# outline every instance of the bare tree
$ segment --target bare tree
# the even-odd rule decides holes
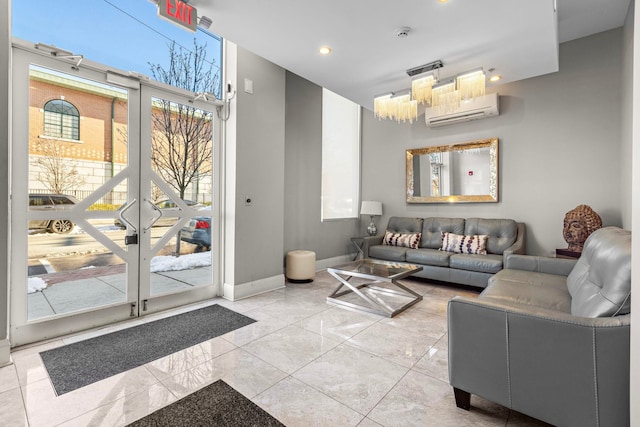
[[[179,193],[180,198],[184,199],[186,190],[199,176],[211,173],[212,169],[212,113],[166,100],[157,100],[158,111],[154,113],[152,118],[153,128],[151,155],[154,170],[170,185]]]
[[[63,194],[71,190],[75,190],[81,187],[85,184],[85,177],[80,174],[77,167],[77,161],[66,156],[64,142],[53,139],[41,141],[38,145],[39,156],[31,158],[31,165],[38,169],[37,178],[50,192],[57,194]]]
[[[153,128],[152,145],[152,161],[155,171],[184,198],[187,189],[199,176],[211,173],[213,114],[209,111],[202,110],[194,107],[162,99],[154,99],[152,119]],[[193,52],[186,50],[181,47],[177,48],[175,43],[169,45],[170,62],[167,69],[157,64],[150,64],[152,75],[157,80],[196,93],[215,93],[219,85],[219,69],[206,59],[206,44],[199,45],[194,38]]]
[[[176,190],[180,198],[184,200],[187,189],[193,184],[197,186],[199,178],[212,172],[212,154],[213,112],[163,99],[154,99],[152,106],[152,137],[151,152],[152,168],[167,183]],[[158,64],[149,64],[154,79],[194,93],[216,93],[220,83],[219,69],[206,58],[206,43],[200,46],[194,38],[192,51],[176,47],[175,42],[169,45],[170,60],[167,69]],[[180,231],[176,239],[176,255],[180,255]]]

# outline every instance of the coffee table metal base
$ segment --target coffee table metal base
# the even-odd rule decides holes
[[[343,276],[336,272],[328,268],[328,273],[340,281],[340,285],[336,288],[332,294],[327,297],[327,302],[331,304],[353,310],[364,311],[388,317],[392,317],[403,311],[422,300],[422,296],[404,286],[395,280],[386,281],[384,282],[393,285],[402,291],[378,286],[382,281],[377,281],[355,285],[349,282],[352,276]],[[368,304],[358,304],[357,302],[345,300],[344,297],[348,296],[353,293],[359,297],[358,302],[363,301]],[[398,300],[403,302],[398,305]],[[344,286],[347,289],[341,291]],[[395,299],[395,305],[391,300]]]

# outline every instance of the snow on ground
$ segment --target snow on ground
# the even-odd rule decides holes
[[[188,270],[193,268],[211,266],[211,251],[182,255],[178,257],[172,256],[157,256],[151,259],[151,272],[176,271]],[[28,280],[28,293],[33,293],[44,290],[47,286],[46,281],[39,277],[30,277]],[[83,269],[97,268],[94,266],[83,267]]]
[[[31,277],[29,278],[28,279],[28,293],[34,293],[40,291],[41,291],[47,287],[47,285],[46,281],[41,278],[37,277]]]
[[[211,266],[211,251],[204,252],[182,255],[178,257],[172,256],[157,256],[151,259],[150,272],[174,271],[178,271],[196,268],[197,267]]]

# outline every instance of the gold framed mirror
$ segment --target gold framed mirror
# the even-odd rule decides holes
[[[453,203],[498,202],[498,138],[485,139],[455,144],[406,150],[406,199],[408,203]]]

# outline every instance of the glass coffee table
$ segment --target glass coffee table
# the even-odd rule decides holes
[[[354,310],[359,310],[377,314],[388,317],[392,317],[422,300],[422,296],[402,285],[399,280],[422,270],[422,267],[411,264],[390,262],[368,259],[364,259],[346,264],[327,268],[327,272],[338,280],[341,284],[327,298],[327,302],[334,305]],[[361,283],[350,283],[351,278],[359,278],[372,281]]]

